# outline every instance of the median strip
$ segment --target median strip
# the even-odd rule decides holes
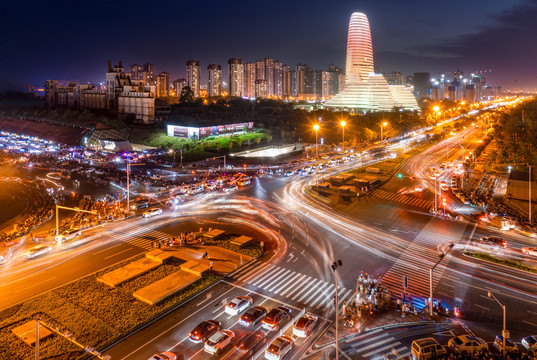
[[[517,261],[506,259],[501,259],[491,255],[485,253],[465,251],[463,254],[472,257],[491,262],[502,265],[529,272],[537,274],[537,268],[522,263]]]

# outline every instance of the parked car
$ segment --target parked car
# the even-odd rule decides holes
[[[206,341],[204,347],[204,351],[205,351],[211,354],[215,354],[219,355],[223,352],[225,348],[231,345],[235,339],[235,335],[233,331],[226,329],[215,333]]]
[[[245,310],[253,304],[253,300],[251,297],[247,296],[238,296],[231,300],[225,307],[225,312],[230,315],[237,315]]]
[[[527,337],[526,337],[521,340],[521,345],[527,350],[531,353],[535,353],[537,350],[537,335],[532,335]]]
[[[291,311],[289,308],[282,306],[271,309],[262,321],[262,325],[264,329],[271,330],[275,330],[279,329],[282,325],[291,320]]]
[[[456,337],[452,338],[448,341],[448,345],[451,350],[457,353],[474,353],[479,352],[483,350],[488,350],[488,343],[481,338],[475,336],[465,335],[461,335]]]
[[[424,338],[417,340],[413,341],[411,347],[412,358],[415,360],[423,360],[432,359],[446,355],[447,353],[446,349],[441,345],[434,338],[428,337],[430,338]]]
[[[503,353],[503,336],[501,335],[497,335],[499,336],[496,336],[493,343],[493,347],[500,353]],[[507,353],[512,352],[518,351],[518,346],[513,342],[509,339],[505,339],[505,349]]]
[[[269,346],[265,351],[265,358],[269,360],[281,360],[291,351],[294,344],[293,340],[291,337],[283,335],[275,339]]]
[[[149,218],[156,215],[162,214],[162,209],[158,208],[153,208],[144,212],[143,215],[144,218]]]
[[[293,326],[293,335],[300,337],[306,337],[310,335],[317,324],[318,320],[317,316],[310,314],[303,314],[300,318],[296,320]]]
[[[176,360],[177,358],[177,357],[174,353],[167,351],[165,352],[161,352],[163,353],[153,355],[149,360]]]
[[[256,306],[249,308],[239,319],[239,323],[242,325],[247,327],[254,326],[260,322],[264,317],[267,313],[267,309],[261,306]]]
[[[81,232],[79,228],[74,228],[66,230],[65,231],[55,237],[56,243],[60,244],[73,239],[81,235]]]
[[[25,252],[25,258],[27,259],[31,259],[48,253],[52,251],[52,246],[43,244],[42,244],[34,246]]]
[[[191,341],[196,343],[205,342],[208,338],[221,329],[221,322],[214,320],[207,320],[209,321],[204,321],[197,325],[189,334],[189,338]]]
[[[537,256],[537,247],[525,247],[521,249],[523,253],[528,255]]]

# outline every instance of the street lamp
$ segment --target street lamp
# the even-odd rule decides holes
[[[489,290],[488,292],[488,296],[489,298],[493,298],[502,308],[503,312],[503,323],[502,338],[503,342],[502,357],[505,358],[506,342],[506,338],[510,336],[509,335],[506,329],[506,308]]]
[[[387,126],[388,124],[387,122],[383,122],[382,124],[381,122],[381,144],[383,140],[383,127]]]
[[[172,154],[173,152],[173,165],[175,168],[175,150],[173,149],[169,149],[169,153]]]
[[[437,122],[437,116],[440,109],[441,108],[437,105],[436,104],[433,108],[433,110],[435,113],[435,122]]]
[[[454,246],[453,242],[452,244],[451,242],[448,247],[449,247],[446,253],[442,253],[438,256],[440,257],[438,261],[430,268],[430,295],[429,304],[430,316],[434,315],[433,314],[433,271],[436,267],[443,259],[452,249]]]
[[[336,287],[335,296],[335,335],[336,359],[339,359],[338,332],[338,273],[337,269],[342,266],[342,261],[340,260],[336,260],[338,261],[334,261],[331,267],[335,274],[335,289]]]
[[[344,148],[345,144],[344,146],[345,139],[344,134],[345,136],[345,129],[346,121],[344,120],[343,119],[340,123],[340,124],[342,127],[342,151],[344,154]]]
[[[316,142],[315,146],[316,152],[316,158],[318,158],[318,131],[320,127],[320,125],[318,124],[314,124],[313,128],[314,128],[316,136]]]

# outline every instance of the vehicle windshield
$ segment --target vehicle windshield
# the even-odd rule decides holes
[[[310,320],[311,319],[304,317],[302,317],[296,322],[295,327],[300,328],[306,327],[309,324]]]
[[[460,338],[456,338],[453,340],[457,345],[461,345],[463,343],[461,339]]]

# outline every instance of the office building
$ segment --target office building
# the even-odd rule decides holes
[[[207,96],[211,97],[216,96],[221,96],[222,90],[222,69],[221,65],[214,64],[210,64],[207,68],[208,72]]]
[[[190,60],[186,62],[187,84],[191,89],[195,97],[200,97],[200,62],[196,60]]]
[[[244,79],[245,73],[243,63],[241,59],[233,58],[228,60],[228,78],[229,96],[234,97],[242,97],[244,92],[244,86],[245,88]]]
[[[273,92],[274,97],[278,98],[282,98],[283,94],[283,66],[281,62],[279,61],[274,61],[274,94]]]
[[[389,85],[404,85],[404,76],[401,72],[397,72],[393,71],[388,73],[383,73],[383,75],[386,79]]]
[[[324,104],[327,109],[355,112],[360,111],[391,111],[398,107],[406,110],[420,110],[413,94],[404,85],[390,85],[382,75],[374,72],[373,54],[370,27],[367,17],[364,13],[353,13],[350,20],[348,33],[346,61],[346,74],[345,89]]]
[[[414,73],[413,78],[414,89],[414,93],[417,99],[430,98],[431,88],[431,80],[430,73],[426,72],[420,72],[418,73]]]

